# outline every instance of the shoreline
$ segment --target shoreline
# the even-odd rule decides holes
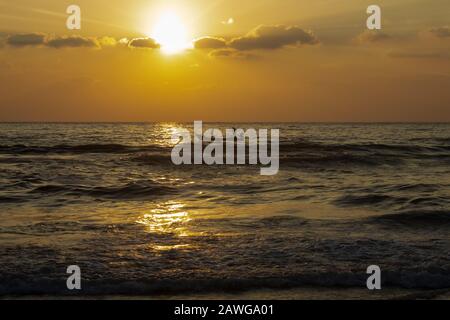
[[[227,300],[231,301],[236,300],[335,300],[352,300],[356,299],[367,300],[450,300],[450,288],[444,289],[432,289],[428,290],[395,288],[388,288],[380,290],[371,291],[363,288],[318,288],[307,287],[282,290],[262,289],[236,293],[215,292],[172,295],[148,295],[144,294],[140,295],[119,294],[79,295],[25,295],[21,296],[15,295],[11,296],[7,295],[1,296],[0,300],[176,300]]]

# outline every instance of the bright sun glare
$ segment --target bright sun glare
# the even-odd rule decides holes
[[[188,39],[187,30],[185,26],[174,12],[169,11],[162,14],[153,28],[151,35],[161,46],[162,51],[169,54],[177,53],[183,50],[188,48],[190,44]]]

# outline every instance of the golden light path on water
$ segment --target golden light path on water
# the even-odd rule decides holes
[[[191,219],[188,212],[184,210],[185,204],[174,201],[168,201],[156,205],[156,207],[150,210],[150,212],[145,214],[139,218],[136,222],[146,227],[147,231],[151,233],[164,234],[170,234],[179,237],[185,237],[191,235],[188,231],[186,225]],[[191,246],[188,244],[167,244],[163,245],[151,245],[152,249],[159,251],[178,249],[185,249]]]
[[[149,138],[149,142],[156,145],[163,147],[172,147],[177,143],[172,141],[172,136],[179,137],[183,130],[187,129],[183,124],[169,123],[158,123],[156,129],[158,133],[158,137],[153,137]]]

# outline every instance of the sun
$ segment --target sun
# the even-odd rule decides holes
[[[188,38],[188,32],[186,26],[182,22],[180,18],[173,11],[167,11],[160,15],[156,23],[153,27],[151,32],[151,36],[161,45],[161,49],[164,53],[171,54],[177,53],[182,51],[190,47],[190,42]]]

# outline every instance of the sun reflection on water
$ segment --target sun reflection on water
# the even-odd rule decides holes
[[[174,144],[171,139],[173,134],[181,134],[182,130],[185,130],[184,125],[180,124],[172,123],[161,123],[157,125],[157,127],[158,137],[152,137],[151,139],[151,143],[154,144],[158,145],[162,147],[172,147],[175,145]]]
[[[172,201],[168,201],[157,205],[157,207],[151,210],[150,209],[150,213],[145,214],[135,222],[146,226],[149,232],[156,233],[171,233],[180,236],[184,234],[186,229],[184,225],[191,220],[187,211],[182,210],[186,206],[181,203]]]
[[[191,248],[191,245],[187,243],[180,243],[180,239],[194,234],[188,231],[187,224],[191,219],[188,212],[184,210],[185,204],[174,201],[168,201],[156,205],[156,207],[145,214],[136,221],[139,224],[144,225],[148,233],[164,234],[169,235],[173,238],[150,245],[151,249],[158,251],[179,250]]]
[[[187,249],[191,248],[191,245],[187,244],[180,244],[178,245],[153,245],[150,247],[154,250],[159,251],[163,251],[178,250]]]

